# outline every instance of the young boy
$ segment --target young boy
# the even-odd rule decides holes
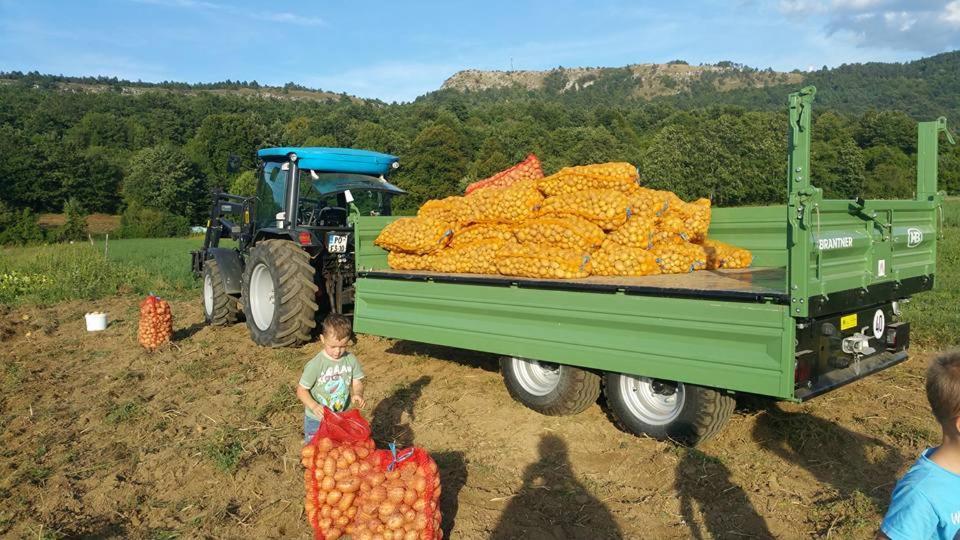
[[[925,450],[911,468],[895,486],[890,507],[882,523],[877,539],[919,539],[960,540],[960,350],[940,356],[933,361],[927,372],[926,393],[934,415],[940,424],[943,432],[942,444],[938,447]]]
[[[352,405],[362,409],[365,405],[363,381],[364,372],[357,358],[346,350],[354,337],[350,320],[343,315],[332,313],[323,320],[321,340],[324,349],[305,365],[303,373],[297,386],[296,395],[305,407],[304,430],[304,442],[308,443],[319,428],[323,415],[322,407],[326,407],[338,413]]]

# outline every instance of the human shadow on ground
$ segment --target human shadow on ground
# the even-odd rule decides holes
[[[554,434],[543,435],[539,444],[539,459],[525,468],[523,475],[523,484],[507,505],[490,537],[495,540],[502,540],[522,538],[526,540],[623,538],[622,534],[611,512],[576,479],[569,460],[567,446],[564,440]]]
[[[499,372],[499,363],[497,355],[475,351],[417,342],[400,340],[395,342],[386,352],[406,356],[430,356],[440,360],[453,362],[494,372]]]
[[[743,488],[731,481],[732,473],[721,460],[695,449],[681,449],[683,456],[676,469],[675,488],[679,496],[681,514],[690,531],[690,536],[699,540],[706,538],[774,538],[762,516],[755,510]],[[697,518],[694,503],[699,506],[702,519]]]
[[[834,423],[803,412],[786,412],[775,406],[758,415],[753,431],[753,438],[763,448],[777,455],[787,463],[799,465],[811,473],[821,483],[832,485],[838,493],[836,499],[824,502],[828,504],[847,499],[856,492],[866,495],[880,508],[885,508],[901,467],[911,458],[902,454],[898,449],[878,439],[846,429]]]
[[[371,429],[374,440],[379,448],[386,448],[391,443],[395,443],[398,448],[405,448],[415,445],[415,433],[410,423],[415,417],[415,405],[422,395],[423,390],[433,379],[429,376],[423,376],[410,383],[400,386],[375,406],[371,416]],[[467,480],[467,469],[464,453],[459,451],[430,452],[438,467],[441,481],[440,508],[442,516],[441,528],[444,532],[444,537],[449,539],[458,510],[458,501],[459,493]]]

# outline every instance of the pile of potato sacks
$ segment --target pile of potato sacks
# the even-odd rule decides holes
[[[438,467],[426,451],[420,448],[411,448],[399,451],[375,450],[373,439],[352,442],[338,441],[318,436],[301,450],[301,463],[305,467],[304,478],[306,493],[304,510],[318,540],[336,540],[340,538],[351,538],[355,540],[440,540],[443,535],[440,525],[441,515],[439,508],[440,480]]]
[[[388,264],[392,269],[503,275],[555,279],[580,278],[590,276],[639,276],[664,273],[684,273],[702,269],[747,268],[752,262],[752,255],[748,250],[707,238],[712,208],[707,198],[687,203],[671,192],[641,187],[636,167],[628,163],[617,162],[564,168],[549,177],[531,177],[530,169],[505,179],[502,173],[473,185],[468,195],[428,201],[419,210],[416,218],[400,218],[385,227],[374,243],[388,250]]]

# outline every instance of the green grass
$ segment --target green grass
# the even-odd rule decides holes
[[[201,450],[204,456],[212,462],[216,468],[226,473],[230,473],[234,472],[240,463],[243,456],[244,450],[240,432],[234,428],[228,427],[221,429],[210,439],[204,444]]]
[[[911,322],[911,341],[922,348],[943,349],[960,345],[960,335],[957,331],[960,326],[960,309],[956,309],[960,302],[960,199],[950,199],[944,203],[944,219],[943,238],[938,241],[938,252],[935,284],[936,290],[915,295],[904,308],[904,319]]]

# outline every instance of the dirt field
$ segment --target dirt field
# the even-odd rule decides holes
[[[474,353],[363,336],[354,350],[368,373],[368,409],[378,442],[416,443],[431,450],[442,471],[444,527],[451,538],[747,538],[872,537],[894,483],[924,446],[937,443],[934,423],[928,416],[922,390],[922,368],[929,355],[916,351],[909,362],[800,406],[752,400],[742,406],[719,437],[695,451],[621,433],[609,422],[599,403],[578,417],[543,417],[511,401],[499,378],[495,358]],[[320,346],[280,350],[259,349],[248,339],[245,325],[216,329],[202,326],[199,303],[174,303],[176,344],[152,355],[139,349],[135,341],[138,298],[0,311],[0,536],[15,538],[308,538],[299,455],[303,412],[292,392],[301,367]],[[109,313],[112,321],[104,333],[86,334],[82,314],[95,308]]]

